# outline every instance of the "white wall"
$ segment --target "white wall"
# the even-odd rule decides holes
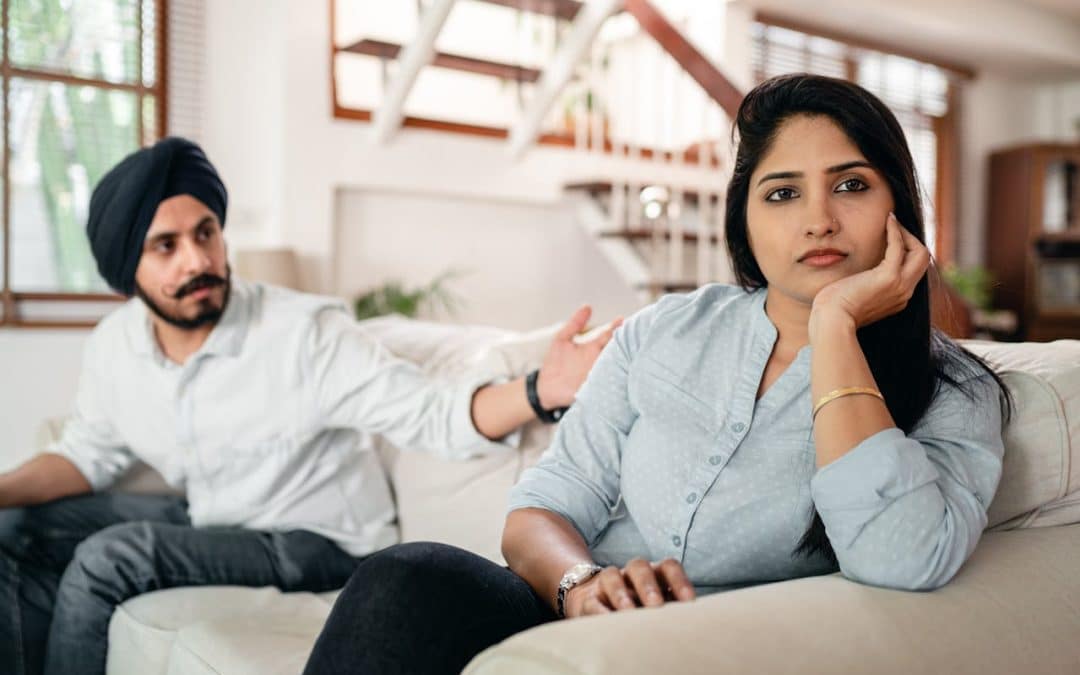
[[[230,195],[226,234],[231,247],[257,245],[280,241],[283,225],[285,170],[285,116],[288,110],[285,78],[288,30],[287,3],[283,0],[229,0],[206,2],[203,9],[206,36],[205,45],[201,138],[211,160],[223,177]],[[291,3],[310,7],[311,3]]]
[[[525,331],[565,319],[578,307],[586,302],[592,305],[597,323],[633,312],[639,305],[634,293],[619,280],[566,206],[461,197],[432,192],[424,193],[351,189],[340,192],[337,202],[339,213],[337,270],[338,286],[347,297],[387,279],[411,279],[413,284],[428,281],[451,269],[465,273],[448,286],[466,302],[452,318],[457,322],[491,324]]]
[[[0,448],[0,470],[5,470],[27,458],[34,450],[35,433],[40,422],[47,418],[68,414],[72,408],[87,330],[57,330],[53,331],[0,329],[0,428],[3,432]]]

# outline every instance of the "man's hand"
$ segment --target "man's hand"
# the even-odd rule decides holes
[[[642,559],[631,560],[622,570],[614,566],[606,568],[584,583],[570,590],[566,598],[565,613],[568,618],[594,614],[602,614],[641,607],[656,607],[671,601],[690,601],[696,599],[696,593],[680,563],[670,558],[658,563],[651,563]]]
[[[574,338],[585,329],[592,312],[591,308],[586,305],[577,310],[555,336],[543,361],[537,383],[537,391],[542,407],[547,410],[566,407],[572,403],[577,392],[600,353],[610,340],[614,332],[622,323],[621,317],[612,322],[598,334],[587,341],[577,342]]]

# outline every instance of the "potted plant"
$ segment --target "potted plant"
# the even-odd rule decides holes
[[[453,279],[458,278],[463,275],[452,269],[438,276],[428,284],[417,288],[408,289],[398,280],[391,280],[371,289],[356,297],[353,304],[354,313],[358,321],[395,313],[410,318],[416,318],[421,311],[428,312],[441,310],[450,315],[454,315],[463,303],[462,299],[448,288],[447,283]]]

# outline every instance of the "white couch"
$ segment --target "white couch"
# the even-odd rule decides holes
[[[478,656],[465,671],[469,675],[515,674],[754,673],[1080,673],[1080,420],[1080,340],[1045,344],[966,343],[1001,366],[1019,406],[1007,434],[1004,476],[990,511],[991,528],[970,561],[947,587],[931,593],[909,593],[862,586],[834,575],[769,584],[703,598],[692,603],[546,625],[515,636]],[[114,675],[197,674],[294,674],[300,672],[336,594],[281,593],[271,588],[208,587],[160,591],[135,598],[120,606],[111,622],[108,672]],[[432,540],[452,543],[497,561],[507,490],[547,444],[551,429],[532,424],[525,432],[522,450],[459,463],[383,447],[380,451],[394,484],[403,541]],[[521,374],[539,362],[553,329],[522,335],[486,328],[457,328],[389,319],[367,324],[395,352],[443,376],[479,367],[495,375]]]

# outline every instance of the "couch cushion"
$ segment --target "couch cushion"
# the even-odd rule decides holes
[[[838,575],[804,578],[715,594],[691,602],[547,624],[518,634],[479,655],[465,670],[465,675],[649,675],[660,672],[687,675],[768,674],[833,675],[939,673],[974,675],[1080,674],[1080,610],[1080,584],[1075,563],[1080,546],[1080,525],[988,533],[953,581],[937,591],[922,593],[891,590],[853,583]]]
[[[249,620],[265,623],[279,633],[278,623],[289,623],[294,634],[309,640],[301,651],[304,660],[338,593],[283,593],[274,587],[254,588],[230,586],[176,588],[144,594],[122,604],[115,612],[110,623],[107,671],[110,675],[162,675],[167,672],[217,672],[211,671],[168,670],[179,635],[185,628],[224,622],[242,623]]]
[[[397,505],[402,541],[436,541],[455,545],[502,564],[501,539],[509,490],[526,467],[534,463],[550,442],[552,428],[536,421],[524,426],[516,452],[497,453],[464,461],[450,461],[424,453],[400,452],[380,440],[380,453],[387,462]],[[524,374],[539,366],[558,327],[554,325],[524,334],[503,333],[499,336],[479,333],[475,339],[463,340],[451,333],[451,329],[466,332],[471,328],[439,326],[439,331],[422,325],[419,331],[403,330],[393,322],[385,322],[377,337],[394,353],[407,358],[428,354],[432,360],[420,362],[421,367],[434,376],[453,376],[468,369],[498,378],[513,378]],[[421,335],[461,346],[458,352],[428,349],[419,344]],[[393,337],[399,329],[401,337],[407,337],[406,349],[400,350]],[[587,334],[580,339],[591,339]]]
[[[1052,343],[1002,343],[967,341],[964,346],[988,360],[1001,373],[1015,400],[1014,417],[1005,432],[1005,452],[1002,476],[997,494],[989,509],[989,526],[1004,529],[1056,525],[1080,522],[1080,340],[1060,340]]]

